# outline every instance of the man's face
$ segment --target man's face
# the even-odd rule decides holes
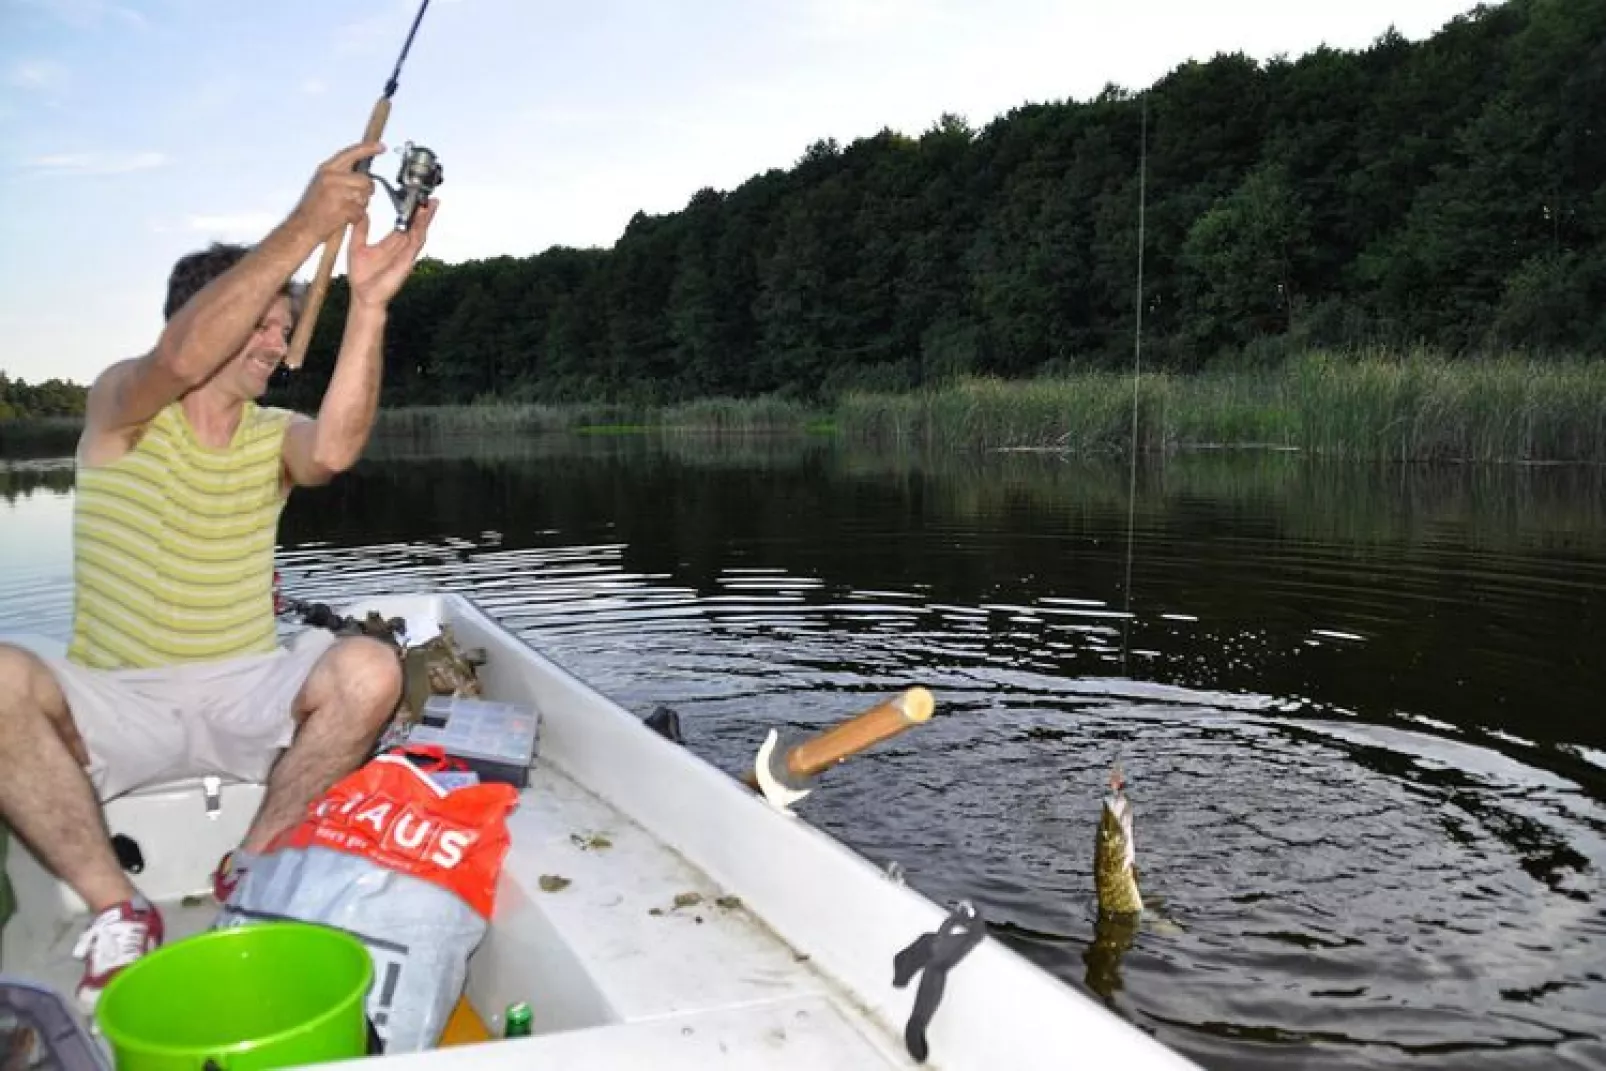
[[[270,378],[286,355],[293,326],[289,298],[281,296],[274,300],[241,350],[228,365],[232,384],[246,397],[254,400],[265,392]]]

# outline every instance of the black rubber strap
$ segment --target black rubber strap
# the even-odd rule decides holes
[[[922,935],[895,956],[893,985],[898,988],[904,988],[918,971],[922,973],[913,1008],[905,1030],[906,1047],[914,1060],[924,1063],[929,1053],[926,1031],[944,992],[947,972],[954,966],[986,935],[986,925],[978,910],[967,901],[957,906],[935,933]]]

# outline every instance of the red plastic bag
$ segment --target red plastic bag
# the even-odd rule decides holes
[[[500,870],[510,843],[505,817],[518,805],[518,788],[507,783],[487,782],[446,791],[404,756],[408,753],[423,753],[445,767],[448,761],[438,745],[394,750],[378,756],[330,788],[300,824],[283,833],[267,851],[318,846],[359,856],[379,865],[433,883],[458,895],[486,920],[492,915]]]
[[[466,771],[470,769],[466,761],[453,757],[448,757],[443,746],[439,744],[406,744],[390,749],[389,754],[409,759],[415,765],[429,773],[444,771]]]

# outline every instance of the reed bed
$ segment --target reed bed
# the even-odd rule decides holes
[[[664,428],[699,431],[750,433],[777,431],[801,431],[820,428],[827,418],[818,409],[793,400],[771,396],[752,398],[712,398],[669,406],[658,414],[656,422]]]
[[[440,436],[485,435],[490,436],[529,435],[576,430],[583,427],[628,425],[640,421],[640,411],[632,407],[616,405],[557,405],[521,404],[484,401],[472,404],[433,406],[417,406],[380,410],[376,418],[375,435],[387,437],[424,438]]]
[[[821,422],[822,414],[816,409],[794,401],[773,397],[713,398],[666,406],[615,404],[518,404],[487,400],[468,405],[412,407],[379,411],[375,435],[403,438],[482,436],[531,436],[561,431],[595,434],[631,433],[649,430],[684,430],[718,432],[757,432],[779,430],[804,430]]]
[[[1274,368],[1215,370],[1186,375],[1157,371],[1135,378],[1125,371],[1099,371],[1015,381],[975,376],[905,393],[848,392],[824,408],[783,397],[715,398],[664,406],[617,404],[524,404],[485,399],[472,404],[380,409],[374,436],[380,442],[420,444],[471,439],[530,440],[549,433],[630,434],[651,430],[674,434],[749,434],[836,431],[848,442],[882,448],[1045,451],[1087,455],[1126,455],[1134,444],[1142,454],[1206,448],[1278,448],[1335,458],[1405,461],[1520,462],[1606,462],[1606,360],[1537,360],[1518,355],[1448,360],[1429,351],[1319,350],[1299,355]],[[82,422],[75,417],[0,422],[0,456],[70,454]]]
[[[1338,458],[1410,461],[1522,462],[1606,462],[1606,361],[1537,361],[1511,356],[1450,361],[1423,350],[1401,353],[1313,351],[1274,369],[1142,374],[1137,381],[1135,422],[1137,449],[1145,453],[1209,447],[1278,447]],[[1134,379],[1130,373],[1090,372],[1070,376],[1013,382],[974,378],[907,394],[852,393],[841,400],[836,418],[845,437],[866,444],[973,449],[1038,449],[1090,454],[1128,452],[1134,440]]]
[[[1606,362],[1541,362],[1510,356],[1450,362],[1423,353],[1399,358],[1369,354],[1357,360],[1316,352],[1291,363],[1280,386],[1299,414],[1299,445],[1309,451],[1337,457],[1359,457],[1417,461],[1432,460],[1532,462],[1606,461]]]

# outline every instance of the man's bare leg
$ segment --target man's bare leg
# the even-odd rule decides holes
[[[241,845],[243,852],[260,853],[275,836],[302,820],[311,804],[339,779],[361,765],[396,708],[403,686],[402,670],[394,650],[379,641],[361,636],[341,639],[320,657],[296,699],[293,714],[298,724],[294,740],[270,772],[263,804]]]
[[[95,915],[136,895],[116,858],[104,817],[92,785],[84,769],[88,762],[84,745],[72,721],[64,695],[47,667],[31,652],[0,643],[0,816],[57,876],[75,890]]]

